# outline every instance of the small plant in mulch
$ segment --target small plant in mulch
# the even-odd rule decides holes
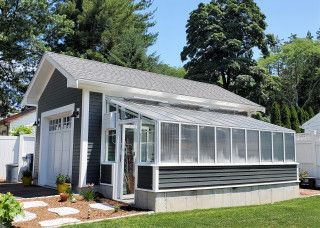
[[[121,207],[119,204],[117,204],[112,207],[114,207],[114,211],[115,213],[119,211]]]
[[[11,227],[15,216],[19,215],[23,215],[23,213],[22,204],[15,199],[11,193],[6,193],[8,194],[0,194],[0,227]]]
[[[68,189],[66,193],[68,194],[68,200],[73,203],[75,203],[77,201],[75,195],[72,191],[71,189]]]
[[[80,194],[83,198],[83,199],[87,201],[91,201],[95,200],[96,196],[94,189],[94,184],[88,184],[88,185],[81,189]]]
[[[56,183],[58,192],[60,193],[64,193],[69,189],[71,188],[71,180],[69,176],[68,175],[64,175],[60,174],[56,177]]]

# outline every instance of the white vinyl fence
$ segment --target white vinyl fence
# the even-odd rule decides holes
[[[299,164],[299,168],[308,172],[310,176],[318,178],[320,178],[320,134],[308,133],[302,133],[296,135],[296,146],[297,162],[301,164]]]
[[[19,170],[23,169],[27,164],[25,158],[26,154],[34,154],[35,142],[35,136],[31,135],[22,135],[20,136],[0,136],[0,179],[4,180],[6,177],[6,165],[8,164],[12,164],[14,163],[19,164]]]

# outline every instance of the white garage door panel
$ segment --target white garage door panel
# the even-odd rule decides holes
[[[49,151],[47,163],[48,170],[47,177],[47,184],[51,186],[55,186],[55,182],[57,175],[61,174],[71,176],[71,162],[72,158],[71,145],[71,122],[70,117],[63,117],[65,118],[60,118],[49,121]]]

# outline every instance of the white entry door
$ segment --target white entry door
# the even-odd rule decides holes
[[[50,186],[56,186],[55,181],[58,174],[68,175],[71,179],[72,168],[71,161],[72,161],[71,140],[72,135],[71,134],[72,125],[70,117],[59,118],[50,120],[49,123],[48,156],[47,159],[47,184]]]

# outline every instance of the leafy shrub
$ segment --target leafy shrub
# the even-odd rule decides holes
[[[22,172],[22,176],[25,177],[32,177],[32,172],[29,170],[25,170]]]
[[[23,134],[33,134],[33,128],[34,127],[30,126],[21,125],[11,130],[10,133],[11,136],[19,136]]]
[[[299,170],[299,180],[302,181],[305,177],[309,176],[309,174],[306,170],[300,169]]]
[[[59,174],[56,179],[56,184],[59,185],[57,184],[71,183],[70,177],[67,175],[65,175]]]
[[[91,201],[95,199],[94,185],[93,184],[89,184],[91,185],[88,185],[81,189],[80,194],[86,201]]]
[[[0,194],[0,227],[4,226],[11,227],[11,224],[15,216],[22,214],[23,214],[23,212],[22,205],[15,199],[11,193],[6,193],[8,194]]]

